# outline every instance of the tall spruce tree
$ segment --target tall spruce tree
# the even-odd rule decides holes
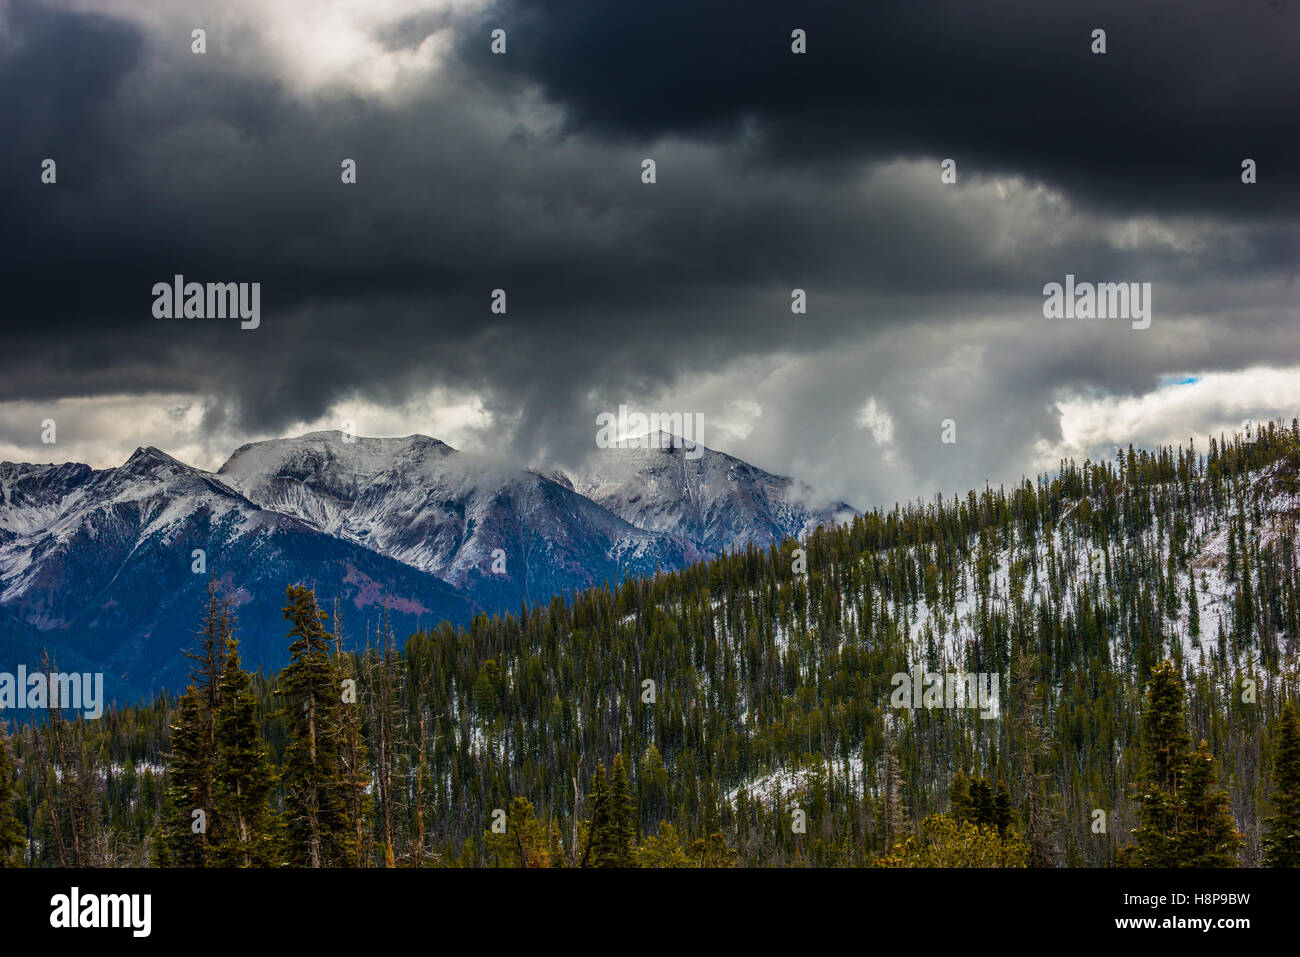
[[[1274,733],[1272,779],[1274,788],[1271,800],[1274,812],[1267,819],[1264,840],[1264,865],[1271,867],[1300,867],[1300,723],[1295,702],[1290,700],[1284,706]]]
[[[167,814],[163,836],[164,845],[155,856],[155,863],[160,866],[205,867],[209,864],[208,828],[214,816],[210,800],[210,786],[212,763],[207,740],[207,722],[203,714],[201,695],[192,684],[179,699],[174,721],[170,727],[170,751],[167,762],[168,775]]]
[[[610,832],[610,794],[606,771],[603,763],[598,765],[593,777],[591,792],[592,808],[592,817],[588,828],[586,844],[580,863],[582,867],[604,866],[603,861],[607,858],[612,842]]]
[[[386,607],[378,634],[380,648],[377,655],[368,655],[367,716],[374,753],[376,802],[378,807],[380,847],[385,868],[396,867],[398,791],[401,779],[400,757],[405,743],[402,735],[406,714],[401,704],[406,696],[403,665]]]
[[[335,652],[331,660],[335,670],[334,687],[347,690],[340,695],[341,702],[338,711],[338,741],[339,777],[344,789],[344,799],[351,824],[353,865],[360,868],[370,864],[372,838],[370,830],[374,804],[369,791],[371,781],[368,751],[362,729],[361,707],[356,690],[358,678],[352,657],[342,653],[342,636],[337,625],[334,634]]]
[[[165,846],[157,847],[154,863],[203,868],[209,864],[211,847],[220,840],[221,817],[216,813],[214,764],[217,752],[217,717],[221,702],[223,669],[233,638],[233,622],[228,598],[221,596],[214,576],[209,579],[202,621],[197,633],[197,650],[185,653],[196,664],[190,675],[191,683],[181,700],[172,732],[171,756],[168,762],[170,811],[162,835]]]
[[[1233,867],[1237,865],[1237,855],[1242,843],[1231,814],[1226,794],[1218,787],[1213,765],[1214,759],[1206,742],[1202,741],[1196,751],[1189,756],[1185,781],[1180,794],[1180,815],[1178,841],[1178,867]]]
[[[1179,867],[1178,827],[1180,815],[1179,790],[1180,779],[1186,770],[1190,742],[1187,730],[1183,683],[1172,662],[1167,660],[1153,667],[1150,675],[1143,724],[1144,769],[1138,785],[1139,825],[1136,831],[1135,864],[1146,867]]]
[[[233,623],[228,599],[220,594],[215,576],[209,579],[207,587],[207,599],[200,628],[197,634],[197,647],[195,651],[187,651],[185,655],[195,663],[189,678],[198,693],[203,726],[204,746],[202,756],[208,765],[199,768],[199,776],[196,782],[200,806],[211,807],[213,784],[211,765],[216,749],[216,717],[221,698],[221,680],[224,663],[233,633]]]
[[[8,746],[5,722],[0,721],[0,868],[17,866],[21,864],[26,843],[25,832],[15,813],[15,770]]]
[[[282,698],[287,740],[282,774],[286,793],[287,856],[290,863],[309,867],[348,866],[355,863],[356,841],[348,804],[349,784],[342,773],[341,740],[343,724],[342,693],[329,651],[331,640],[322,623],[326,616],[318,607],[313,590],[291,585],[286,591],[285,619],[290,623],[290,662],[279,675],[279,693]]]
[[[221,681],[221,703],[216,722],[216,752],[214,764],[216,818],[221,824],[212,852],[212,864],[230,867],[271,866],[279,863],[279,821],[269,803],[275,784],[275,776],[257,717],[251,677],[242,667],[237,642],[232,637],[227,651]]]
[[[602,859],[595,866],[614,867],[636,867],[634,852],[635,848],[635,816],[630,797],[629,783],[622,755],[616,754],[610,776],[609,799],[609,840]]]
[[[1204,742],[1193,752],[1187,727],[1185,693],[1181,676],[1171,661],[1167,660],[1152,668],[1143,720],[1145,768],[1138,785],[1139,819],[1132,862],[1144,867],[1234,867],[1241,840],[1213,768],[1213,756]]]

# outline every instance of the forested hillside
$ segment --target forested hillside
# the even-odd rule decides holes
[[[327,597],[290,585],[284,615],[291,662],[278,676],[247,675],[238,664],[238,627],[217,589],[195,614],[194,682],[188,692],[87,720],[59,715],[17,727],[0,759],[0,857],[30,865],[571,866],[993,866],[1294,865],[1300,862],[1300,735],[1295,716],[1300,599],[1296,528],[1300,505],[1300,422],[1293,420],[1187,447],[1120,451],[1111,462],[1064,462],[1055,476],[882,511],[762,550],[754,547],[679,571],[567,596],[509,615],[397,637],[382,626],[361,655],[340,652],[349,622]],[[961,707],[894,707],[895,675],[972,672],[999,682],[996,715]]]

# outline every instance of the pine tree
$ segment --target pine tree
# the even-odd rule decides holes
[[[1135,862],[1142,867],[1179,867],[1178,828],[1181,810],[1178,792],[1180,779],[1186,773],[1189,747],[1182,679],[1171,662],[1167,660],[1152,668],[1143,720],[1144,770],[1139,785],[1139,825],[1135,832]]]
[[[1011,822],[1011,806],[1009,790],[1005,781],[1000,779],[994,801],[994,815],[993,824],[997,829],[1000,837],[1006,838],[1008,828]]]
[[[375,755],[375,789],[379,812],[380,838],[385,868],[396,867],[396,782],[399,771],[398,755],[401,744],[400,737],[404,716],[400,703],[405,695],[402,660],[396,646],[396,640],[385,609],[379,633],[380,652],[378,656],[369,657],[369,674],[367,699],[368,719]]]
[[[236,640],[231,638],[221,678],[221,703],[216,722],[216,754],[214,764],[216,818],[222,825],[212,851],[214,865],[232,867],[273,866],[279,862],[279,823],[269,804],[276,779],[262,738],[251,688],[251,676],[242,669]]]
[[[291,585],[286,592],[285,619],[290,622],[290,662],[279,675],[279,692],[285,703],[282,713],[288,734],[283,767],[288,835],[287,853],[290,863],[307,867],[348,866],[355,862],[355,838],[347,801],[349,786],[341,771],[342,694],[329,653],[330,639],[322,624],[325,614],[319,610],[313,590]]]
[[[661,822],[657,836],[647,836],[642,842],[637,851],[637,862],[641,868],[684,868],[692,866],[690,858],[681,846],[678,832],[670,822]]]
[[[1218,786],[1211,754],[1205,741],[1193,752],[1186,724],[1185,693],[1181,677],[1168,659],[1152,670],[1143,722],[1145,759],[1146,763],[1139,787],[1139,818],[1133,860],[1140,867],[1235,867],[1237,852],[1242,843],[1229,809],[1226,796]]]
[[[367,867],[371,859],[369,830],[373,811],[373,800],[369,792],[370,776],[367,747],[362,732],[361,709],[357,699],[357,674],[352,657],[343,653],[341,620],[335,602],[333,639],[334,653],[330,660],[334,673],[333,687],[339,690],[334,713],[336,721],[333,727],[336,734],[339,778],[344,788],[344,800],[351,822],[352,866]]]
[[[955,822],[973,822],[977,816],[972,796],[971,782],[963,771],[958,771],[953,777],[949,790],[949,813]],[[893,843],[887,843],[886,847],[892,847]]]
[[[642,813],[642,822],[653,823],[661,820],[666,816],[671,788],[671,778],[664,765],[661,753],[652,742],[647,748],[637,776],[637,788],[639,797],[637,804]]]
[[[599,863],[595,866],[618,867],[626,868],[636,866],[634,857],[635,841],[635,817],[630,798],[629,784],[622,755],[616,753],[610,778],[610,831],[610,841],[608,851],[603,863]]]
[[[197,651],[187,651],[186,656],[196,663],[189,679],[198,692],[204,742],[200,758],[207,763],[196,768],[197,799],[199,806],[211,808],[213,783],[211,767],[216,748],[216,716],[220,703],[221,677],[233,630],[229,601],[220,595],[215,577],[211,577],[207,587],[207,601],[198,636]]]
[[[233,639],[233,627],[228,600],[219,595],[215,577],[208,581],[207,601],[198,635],[198,651],[185,653],[196,664],[173,726],[171,759],[168,763],[170,815],[162,837],[167,847],[158,849],[155,864],[170,863],[176,866],[204,867],[209,865],[211,846],[220,840],[221,819],[215,812],[215,787],[214,764],[217,751],[216,728],[225,658]]]
[[[1051,835],[1050,815],[1043,780],[1046,776],[1037,769],[1047,750],[1043,737],[1044,697],[1035,678],[1039,665],[1039,657],[1022,652],[1016,658],[1013,672],[1014,718],[1014,741],[1022,763],[1025,798],[1023,813],[1025,830],[1025,841],[1029,848],[1029,867],[1050,867],[1057,856],[1057,847]]]
[[[598,767],[593,790],[595,803],[589,841],[590,853],[589,866],[607,868],[635,867],[634,848],[635,831],[627,778],[621,754],[615,756],[612,771],[607,775],[603,765]]]
[[[1284,706],[1274,733],[1272,778],[1274,787],[1272,796],[1273,814],[1267,819],[1264,840],[1264,865],[1271,867],[1300,867],[1300,723],[1295,702],[1290,701]]]
[[[1228,582],[1235,582],[1237,578],[1238,560],[1237,556],[1236,535],[1236,527],[1234,522],[1230,520],[1228,527],[1228,546],[1226,562],[1226,577]]]
[[[1233,867],[1237,865],[1237,853],[1242,843],[1229,809],[1227,795],[1218,787],[1213,765],[1213,756],[1203,740],[1198,749],[1189,757],[1185,783],[1179,796],[1181,807],[1177,845],[1178,867]]]
[[[22,863],[23,853],[26,843],[25,832],[14,811],[16,797],[15,788],[15,768],[8,747],[5,723],[0,720],[0,868],[18,866]]]
[[[548,842],[553,840],[543,829],[537,818],[533,804],[524,797],[516,797],[512,801],[507,813],[505,833],[487,832],[483,837],[490,858],[496,867],[539,868],[550,868],[552,857]]]
[[[211,804],[204,805],[204,796],[208,791],[212,764],[207,742],[207,724],[198,690],[191,684],[179,700],[175,720],[170,729],[170,753],[167,760],[168,776],[168,817],[164,829],[165,849],[156,856],[155,864],[184,867],[207,867],[209,862],[208,829],[214,810]]]
[[[581,867],[592,867],[603,866],[612,844],[610,816],[610,793],[604,763],[598,765],[593,778],[591,793],[592,805],[592,816],[588,829],[584,852],[580,862]]]

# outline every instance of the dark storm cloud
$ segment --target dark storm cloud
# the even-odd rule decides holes
[[[1263,214],[1300,201],[1300,132],[1291,120],[1300,88],[1300,8],[1293,0],[1050,3],[1028,0],[983,4],[954,0],[914,0],[904,3],[789,2],[782,0],[677,4],[615,3],[598,0],[503,0],[482,17],[480,30],[460,33],[461,54],[490,83],[506,72],[539,85],[549,97],[565,105],[570,129],[640,142],[671,135],[726,142],[752,126],[757,160],[824,164],[903,155],[955,158],[966,171],[1022,172],[1109,208]],[[1274,186],[1268,193],[1239,190],[1240,162],[1247,156],[1258,160]],[[492,56],[483,37],[494,26],[509,28],[509,55]],[[793,28],[807,31],[807,54],[790,53]],[[1108,32],[1105,55],[1090,52],[1093,28]]]
[[[296,92],[255,32],[238,33],[239,59],[213,33],[206,56],[190,55],[187,37],[21,1],[0,12],[0,113],[10,141],[0,153],[0,280],[4,294],[0,402],[114,394],[189,393],[209,398],[207,425],[263,434],[318,417],[348,395],[393,404],[435,384],[474,392],[506,424],[515,453],[573,460],[591,448],[595,409],[657,394],[758,356],[843,350],[861,361],[829,365],[769,408],[748,446],[770,468],[794,468],[835,447],[868,393],[891,391],[900,437],[932,432],[938,392],[979,411],[968,461],[976,471],[1011,460],[1056,426],[1047,400],[1062,385],[1140,391],[1166,370],[1300,360],[1300,343],[1285,323],[1299,245],[1294,182],[1295,7],[1245,4],[1163,7],[1090,6],[1085,15],[1038,3],[983,12],[975,5],[902,4],[888,12],[748,3],[712,8],[602,3],[528,4],[462,20],[437,9],[386,23],[375,35],[385,51],[414,51],[429,35],[450,30],[457,54],[428,88],[385,99],[334,89]],[[1147,341],[1064,332],[1042,324],[1040,286],[1067,273],[1156,282],[1160,316]],[[248,332],[221,320],[154,320],[151,287],[178,272],[189,280],[262,282],[262,328]],[[981,382],[949,383],[926,372],[969,339],[995,348]],[[1156,211],[1172,237],[1117,241],[1111,212]],[[962,183],[943,188],[931,158],[956,156]],[[1260,186],[1242,187],[1237,170],[1244,154],[1260,160]],[[925,474],[962,480],[946,449]],[[791,318],[790,289],[809,290],[810,316]],[[488,54],[488,30],[508,28],[509,54]],[[489,292],[502,286],[510,297],[507,317],[489,313]],[[1110,53],[1087,53],[1092,26],[1108,29]],[[809,30],[808,56],[788,52],[793,26]],[[59,160],[58,185],[38,182],[43,157]],[[342,158],[358,160],[358,185],[339,183]],[[657,158],[658,183],[640,183],[642,157]],[[1010,324],[991,332],[962,324],[993,316]],[[1065,190],[1065,202],[1033,191],[1037,179]],[[1004,197],[986,177],[1009,176]],[[1175,331],[1176,315],[1200,317]]]
[[[21,1],[13,6],[7,19],[11,32],[0,39],[0,81],[0,106],[4,108],[6,134],[12,143],[30,144],[39,137],[42,144],[65,152],[98,151],[107,159],[114,157],[111,117],[106,111],[121,80],[138,61],[141,44],[137,33],[125,25],[100,15],[70,16]]]

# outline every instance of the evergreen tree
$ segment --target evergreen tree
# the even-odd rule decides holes
[[[1135,863],[1144,867],[1179,867],[1178,829],[1181,807],[1178,793],[1181,776],[1186,772],[1189,747],[1182,679],[1172,663],[1167,660],[1152,668],[1143,720],[1144,769],[1138,787],[1139,825],[1136,831]]]
[[[1178,839],[1178,867],[1233,867],[1237,865],[1237,853],[1242,843],[1229,808],[1226,794],[1218,787],[1213,765],[1213,756],[1203,740],[1199,748],[1189,757],[1184,786],[1180,795],[1181,810]]]
[[[591,820],[585,854],[582,858],[582,867],[636,867],[633,855],[633,841],[636,836],[632,815],[632,805],[628,790],[628,775],[623,766],[623,755],[615,754],[613,771],[608,775],[603,765],[597,766],[591,789]]]
[[[207,721],[203,714],[200,694],[191,684],[179,700],[175,721],[171,726],[171,749],[167,763],[168,773],[168,816],[164,831],[165,848],[160,849],[155,861],[159,866],[207,867],[209,854],[208,828],[213,821],[214,809],[210,804],[203,805],[204,795],[208,792],[212,763],[207,741]]]
[[[593,786],[594,809],[590,830],[588,867],[635,867],[634,850],[635,828],[627,778],[621,754],[615,757],[612,771],[607,775],[603,764],[598,766]]]
[[[594,773],[591,791],[592,809],[592,817],[587,830],[584,852],[580,862],[580,867],[603,866],[603,861],[607,858],[612,841],[610,833],[610,796],[605,767],[601,762]]]
[[[994,801],[994,808],[993,823],[997,830],[1000,837],[1005,838],[1011,821],[1011,805],[1009,791],[1005,780],[1000,780]]]
[[[358,868],[368,866],[371,859],[369,829],[374,803],[369,791],[371,781],[367,748],[362,731],[361,707],[357,697],[357,674],[352,656],[343,654],[341,622],[336,601],[335,606],[333,640],[335,653],[329,661],[334,671],[333,687],[339,690],[334,714],[337,721],[334,725],[339,776],[351,825],[352,864]],[[394,866],[395,861],[386,858],[385,866]]]
[[[504,833],[487,832],[484,837],[489,856],[496,867],[546,868],[551,866],[552,854],[548,843],[554,840],[544,830],[537,818],[533,804],[524,797],[515,797],[507,812],[506,829]]]
[[[658,835],[646,836],[637,850],[636,858],[638,866],[645,868],[683,868],[691,866],[691,859],[681,846],[678,832],[670,822],[660,822]]]
[[[203,618],[198,633],[198,651],[185,654],[197,664],[190,675],[191,683],[181,701],[173,731],[171,759],[168,763],[170,812],[163,836],[165,846],[156,850],[156,863],[168,863],[177,866],[202,867],[209,866],[212,846],[220,840],[221,819],[216,813],[214,760],[217,752],[216,730],[225,658],[233,640],[233,626],[228,599],[221,597],[214,577],[209,579]]]
[[[340,733],[343,724],[342,693],[329,652],[330,638],[322,624],[325,614],[319,610],[313,590],[292,585],[287,589],[284,616],[291,626],[288,633],[291,661],[279,675],[279,692],[283,700],[287,741],[283,767],[288,835],[287,854],[290,863],[307,867],[348,866],[355,862],[356,842],[347,802],[349,786],[342,773]]]
[[[953,777],[949,790],[949,813],[955,822],[973,822],[976,817],[975,805],[972,799],[972,791],[971,782],[963,771],[958,771]],[[887,843],[887,847],[893,847],[893,842]]]
[[[610,778],[610,847],[605,862],[596,866],[621,867],[636,867],[634,856],[635,846],[635,817],[630,798],[629,784],[622,755],[616,753]]]
[[[1283,708],[1274,734],[1272,779],[1274,787],[1272,796],[1273,814],[1267,819],[1264,840],[1264,865],[1272,867],[1300,867],[1300,723],[1295,702],[1289,700]]]
[[[671,787],[671,779],[663,763],[662,756],[657,747],[652,742],[647,748],[637,776],[638,804],[644,822],[652,823],[663,820],[668,812]]]
[[[1014,701],[1013,740],[1022,762],[1025,796],[1023,813],[1026,843],[1029,848],[1029,867],[1051,867],[1057,853],[1057,848],[1051,835],[1050,818],[1043,782],[1044,776],[1037,767],[1047,751],[1043,733],[1044,697],[1036,680],[1039,657],[1022,652],[1016,656],[1012,679]]]
[[[278,863],[279,823],[269,803],[275,783],[275,777],[261,733],[251,688],[251,676],[242,669],[236,640],[231,638],[221,680],[221,704],[216,721],[216,755],[214,765],[216,818],[222,825],[213,848],[212,862],[219,866],[269,866]]]
[[[8,747],[5,723],[0,720],[0,868],[21,865],[26,842],[24,830],[14,812],[16,800],[15,771]]]
[[[396,867],[397,841],[397,826],[396,817],[400,769],[399,762],[400,740],[405,714],[401,701],[404,696],[402,659],[397,649],[395,637],[385,608],[379,634],[380,653],[370,663],[367,685],[367,717],[375,759],[375,793],[379,811],[380,843],[385,867]],[[422,781],[417,781],[417,788],[422,786]],[[363,790],[360,796],[368,799]],[[421,770],[417,767],[417,779]]]
[[[1218,786],[1211,754],[1205,741],[1193,752],[1187,730],[1184,691],[1181,677],[1168,659],[1152,670],[1144,722],[1146,768],[1139,785],[1139,826],[1136,832],[1137,844],[1132,856],[1135,864],[1146,867],[1234,867],[1241,842],[1229,809],[1226,796]]]

